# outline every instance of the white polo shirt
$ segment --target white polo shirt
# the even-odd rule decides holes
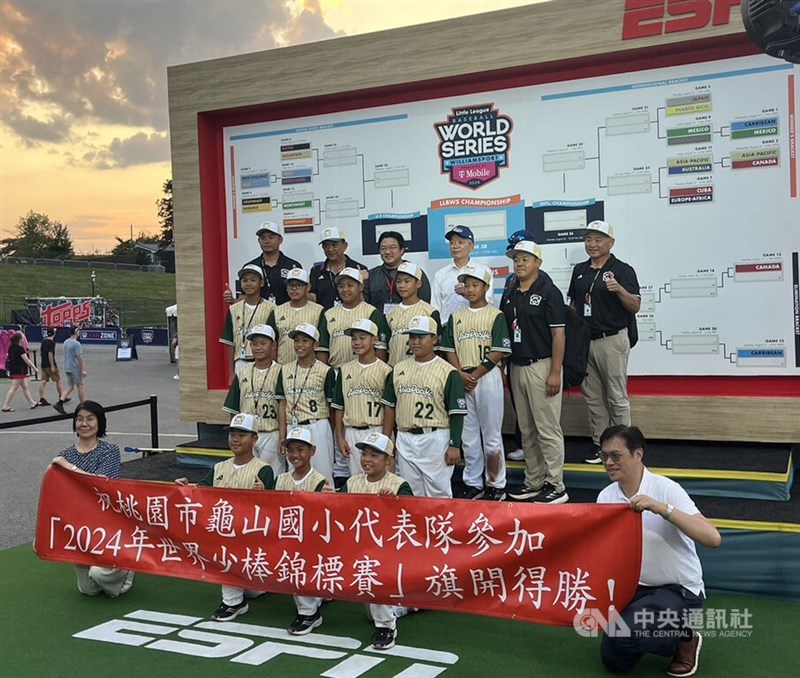
[[[452,262],[435,273],[432,284],[431,305],[440,312],[442,327],[446,324],[452,314],[461,309],[470,305],[467,299],[453,291],[458,282],[458,275],[464,273],[467,268],[473,265],[470,258],[463,268],[459,268]],[[487,303],[493,304],[494,298],[494,279],[492,275],[489,287],[486,294]]]
[[[643,545],[639,585],[655,587],[671,584],[681,585],[696,595],[704,594],[704,587],[701,564],[697,554],[694,541],[660,515],[645,510],[642,514]],[[666,477],[653,474],[645,467],[642,480],[635,494],[648,496],[657,501],[671,504],[677,509],[691,516],[699,513],[695,503],[678,483]],[[618,481],[601,490],[596,503],[629,503],[630,499],[623,494]]]

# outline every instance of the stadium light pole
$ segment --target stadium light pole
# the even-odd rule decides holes
[[[92,295],[93,299],[96,296],[95,291],[96,274],[94,270],[92,270],[90,278],[91,279],[92,291]]]

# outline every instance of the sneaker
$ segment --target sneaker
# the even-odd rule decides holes
[[[61,414],[65,416],[66,412],[63,403],[66,401],[59,400],[55,405],[53,405],[54,409]]]
[[[530,500],[539,495],[543,491],[543,487],[536,489],[523,485],[519,491],[506,493],[509,499],[520,501],[525,501]]]
[[[601,451],[599,447],[596,447],[593,453],[588,457],[584,459],[585,463],[591,464],[595,465],[602,464],[602,460],[600,454]]]
[[[468,499],[472,500],[480,499],[484,497],[484,490],[485,489],[471,486],[466,486],[466,488],[459,494],[457,498],[464,499]]]
[[[44,398],[40,398],[39,403],[37,403],[41,406],[49,406],[52,404]]]
[[[667,672],[669,676],[681,677],[694,675],[697,670],[699,663],[699,656],[702,645],[702,637],[697,631],[693,631],[691,639],[687,641],[681,641],[669,666]]]
[[[395,646],[395,642],[397,635],[396,630],[385,628],[378,628],[373,636],[372,640],[373,648],[376,650],[388,650]]]
[[[66,403],[71,401],[71,397],[68,397],[63,399],[63,403]]]
[[[230,621],[241,615],[246,613],[250,610],[247,601],[243,600],[239,605],[227,605],[223,602],[211,615],[211,619],[215,621],[224,622]]]
[[[524,452],[522,448],[519,448],[514,451],[508,454],[506,458],[511,461],[524,461]]]
[[[295,619],[288,629],[288,633],[292,635],[305,635],[309,633],[314,629],[322,625],[323,620],[318,610],[314,615],[297,615]]]
[[[559,504],[569,502],[569,497],[565,490],[557,491],[550,483],[545,483],[541,491],[534,500],[535,503],[548,504]]]
[[[180,380],[180,376],[177,374],[173,376],[173,379],[176,380]]]
[[[486,487],[484,494],[483,499],[487,501],[503,501],[506,497],[506,491],[502,488]]]

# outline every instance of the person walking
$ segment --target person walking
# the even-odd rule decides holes
[[[27,377],[29,367],[38,374],[38,369],[30,359],[22,345],[22,332],[17,332],[12,336],[6,360],[6,369],[11,380],[11,385],[6,395],[2,409],[3,412],[11,412],[15,411],[10,406],[15,393],[21,388],[24,395],[32,410],[40,404],[31,397]]]
[[[41,363],[41,374],[42,378],[39,390],[39,405],[46,406],[50,405],[45,396],[46,387],[49,381],[52,381],[56,387],[59,400],[62,392],[61,379],[55,357],[55,352],[56,344],[54,339],[55,333],[54,329],[50,328],[45,331],[45,337],[41,343],[40,347]]]
[[[88,376],[82,355],[82,348],[79,340],[81,327],[77,325],[71,328],[70,337],[64,342],[64,367],[68,385],[53,408],[62,414],[66,414],[64,403],[68,401],[73,389],[77,387],[79,403],[85,401],[84,377]]]

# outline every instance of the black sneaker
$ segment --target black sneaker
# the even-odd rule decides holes
[[[466,488],[459,494],[457,498],[464,499],[480,499],[484,497],[484,490],[485,489],[471,486],[466,486]]]
[[[63,402],[66,403],[71,401],[71,397],[66,397],[68,398],[63,399]]]
[[[520,501],[527,501],[532,499],[539,495],[543,491],[543,487],[536,489],[523,485],[521,489],[515,492],[510,492],[506,494],[510,499]]]
[[[550,504],[559,504],[569,502],[569,497],[565,490],[557,491],[550,483],[545,483],[541,491],[534,500],[535,503]]]
[[[602,460],[600,454],[601,450],[598,446],[591,455],[584,460],[586,463],[595,465],[602,464]]]
[[[297,615],[295,619],[288,629],[288,633],[292,635],[305,635],[309,633],[314,629],[320,626],[324,622],[318,610],[314,615]]]
[[[211,619],[215,621],[224,622],[230,621],[241,615],[246,613],[250,610],[247,601],[243,600],[239,605],[227,605],[223,602],[211,615]]]
[[[372,640],[373,648],[376,650],[388,650],[395,646],[395,642],[397,635],[396,630],[385,628],[378,628],[373,636]]]
[[[67,414],[66,413],[63,403],[65,401],[59,400],[55,405],[53,405],[54,409],[58,412],[63,415]]]
[[[40,398],[39,403],[37,403],[41,406],[49,406],[52,404],[44,398]]]
[[[486,487],[484,494],[483,499],[489,501],[503,501],[506,497],[506,491],[502,488]]]

